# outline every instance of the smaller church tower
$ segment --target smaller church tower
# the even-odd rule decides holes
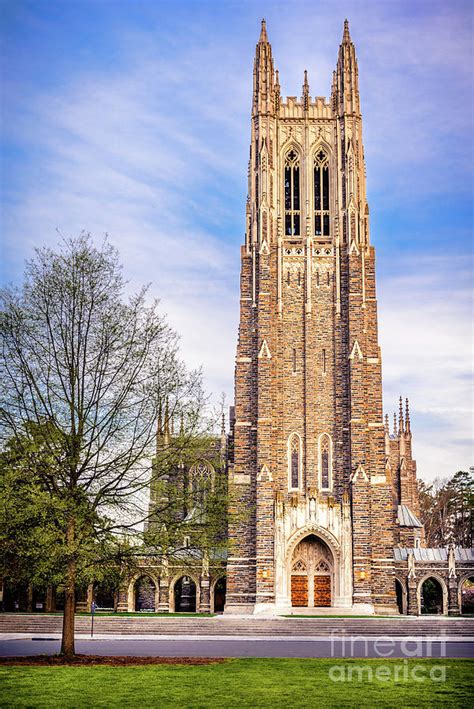
[[[424,533],[423,526],[420,520],[420,510],[418,488],[416,472],[416,462],[412,456],[412,437],[408,399],[405,400],[405,413],[402,400],[400,396],[398,419],[396,414],[394,414],[392,431],[390,431],[388,415],[385,420],[385,439],[386,469],[387,479],[391,480],[398,528],[397,543],[404,547],[415,548],[424,545]]]

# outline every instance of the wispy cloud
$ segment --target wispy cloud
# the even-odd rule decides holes
[[[469,7],[461,3],[420,3],[340,2],[336,13],[334,3],[222,3],[212,2],[168,4],[140,4],[140,11],[124,2],[98,4],[85,2],[75,5],[58,4],[49,15],[40,5],[20,4],[3,45],[5,71],[3,113],[6,179],[2,220],[5,279],[20,279],[23,261],[37,244],[58,243],[57,227],[68,235],[87,229],[99,238],[107,231],[121,254],[132,289],[147,281],[182,337],[183,354],[192,366],[203,365],[208,388],[218,396],[223,389],[231,400],[238,313],[239,262],[244,223],[253,52],[261,14],[266,16],[284,93],[299,94],[305,67],[309,70],[312,94],[328,94],[345,14],[352,20],[352,33],[358,49],[373,240],[378,249],[381,344],[383,349],[386,404],[390,411],[400,392],[412,398],[415,450],[423,476],[446,474],[470,463],[468,448],[470,418],[467,378],[471,370],[468,262],[449,245],[469,251],[468,224],[454,222],[469,197],[469,178],[472,161],[465,137],[473,118],[469,111]],[[97,22],[96,32],[92,34],[90,11]],[[445,207],[440,220],[440,199]]]

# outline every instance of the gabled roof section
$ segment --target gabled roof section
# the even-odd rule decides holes
[[[422,527],[423,525],[418,519],[411,511],[406,505],[398,505],[398,522],[400,526],[405,527]]]

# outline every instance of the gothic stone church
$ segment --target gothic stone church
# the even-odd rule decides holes
[[[264,21],[255,56],[246,233],[241,252],[241,310],[235,374],[235,406],[231,410],[229,436],[224,431],[213,443],[216,462],[196,461],[188,474],[227,475],[232,503],[228,532],[231,542],[226,564],[222,557],[209,561],[196,549],[182,567],[171,568],[144,554],[141,571],[116,592],[118,610],[186,611],[238,613],[281,612],[325,607],[360,613],[458,613],[465,610],[463,584],[474,579],[474,551],[469,549],[426,549],[421,525],[408,405],[402,405],[391,430],[382,413],[381,351],[378,344],[374,248],[371,244],[356,57],[346,21],[329,100],[311,97],[306,72],[301,97],[282,98]],[[89,609],[93,596],[100,607],[114,607],[113,599],[100,599],[100,589],[89,587],[86,598],[78,599],[78,609]],[[6,609],[34,609],[34,590],[30,588],[27,604],[3,602]],[[52,588],[35,608],[58,609]],[[170,433],[166,419],[164,433],[159,426],[157,445],[166,445]],[[437,595],[430,602],[425,592],[429,583]],[[246,514],[231,515],[235,507]]]
[[[383,418],[382,404],[381,351],[378,343],[374,248],[371,244],[356,55],[346,20],[329,98],[311,97],[306,71],[301,96],[283,99],[264,20],[254,63],[249,176],[245,242],[241,249],[240,321],[235,374],[235,411],[231,423],[232,458],[229,463],[229,483],[240,506],[249,510],[250,519],[230,523],[231,548],[227,566],[226,612],[255,612],[296,607],[356,608],[359,612],[397,612],[394,547],[418,548],[423,543],[408,408],[401,410],[392,432]]]

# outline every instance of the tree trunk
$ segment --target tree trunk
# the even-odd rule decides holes
[[[74,550],[74,535],[75,529],[74,520],[70,520],[68,524],[67,535],[68,544],[70,551],[70,555],[67,567],[67,577],[65,587],[65,601],[63,619],[62,641],[61,648],[61,655],[70,656],[75,655],[75,640],[74,633],[75,609],[76,564]]]

